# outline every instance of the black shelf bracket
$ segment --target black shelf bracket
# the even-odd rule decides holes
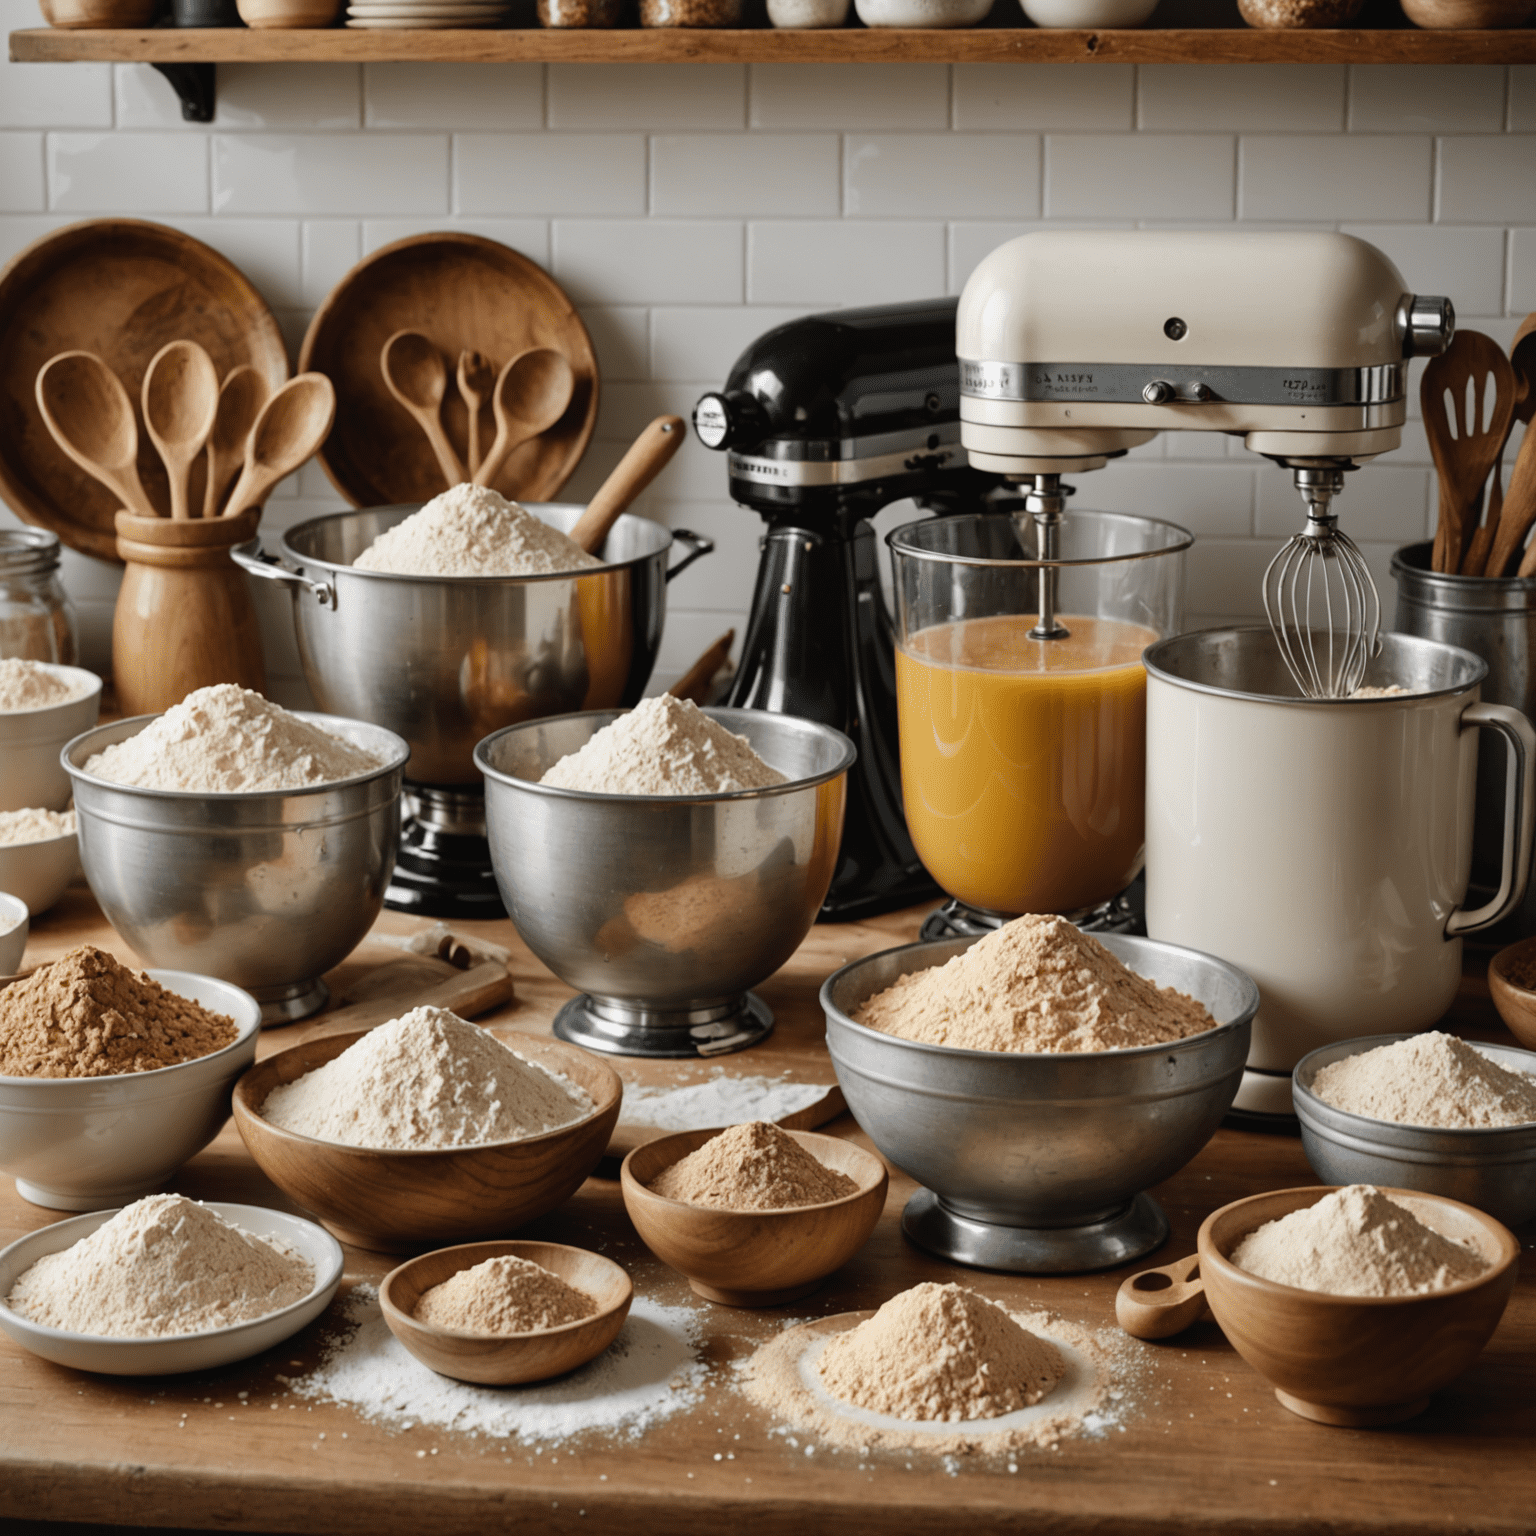
[[[216,65],[209,63],[157,63],[152,66],[165,77],[180,100],[183,119],[190,122],[208,123],[213,122],[216,98]]]

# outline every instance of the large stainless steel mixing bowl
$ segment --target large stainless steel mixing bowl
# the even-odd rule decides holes
[[[318,977],[348,955],[376,920],[394,862],[403,769],[410,749],[394,732],[361,721],[305,713],[300,717],[374,754],[383,766],[354,778],[300,790],[264,793],[200,793],[160,791],[119,784],[83,771],[90,756],[143,730],[156,717],[139,715],[76,736],[60,755],[74,786],[81,864],[104,913],[120,936],[150,965],[210,975],[243,988],[257,998],[267,1025],[300,1018],[322,1007],[329,993]]]
[[[851,1011],[904,975],[944,963],[977,942],[973,937],[915,944],[869,956],[834,972],[821,989],[830,1055],[851,1111],[885,1157],[925,1186],[907,1204],[902,1227],[917,1245],[961,1264],[1026,1273],[1082,1271],[1111,1267],[1151,1252],[1170,1231],[1161,1209],[1143,1191],[1185,1165],[1211,1137],[1237,1094],[1259,990],[1242,971],[1212,956],[1148,939],[1104,933],[1095,936],[1121,961],[1143,976],[1192,996],[1209,1008],[1219,1027],[1201,1035],[1162,1045],[1110,1052],[1033,1054],[966,1050],[909,1041],[854,1023]]]
[[[248,545],[233,556],[251,575],[286,583],[292,592],[297,644],[306,680],[320,707],[328,713],[372,721],[401,735],[411,748],[410,780],[418,785],[479,787],[473,756],[476,743],[494,730],[523,720],[637,703],[651,674],[663,630],[666,583],[714,546],[709,540],[630,514],[620,517],[601,551],[606,567],[583,575],[437,578],[357,570],[351,564],[378,536],[421,509],[414,504],[328,514],[300,523],[283,535],[275,559]],[[585,506],[530,503],[527,509],[563,532],[571,531]],[[669,569],[666,555],[675,541],[690,552]]]
[[[539,784],[542,774],[620,716],[618,711],[592,712],[510,727],[482,741],[474,757],[485,776],[487,827],[496,877],[507,911],[525,942],[557,976],[587,994],[563,1009],[554,1026],[558,1036],[589,1048],[630,1055],[705,1056],[741,1049],[769,1033],[773,1015],[749,990],[787,961],[812,926],[832,878],[841,837],[847,772],[857,756],[851,742],[835,729],[812,721],[761,711],[711,708],[709,716],[749,740],[756,753],[789,778],[783,786],[711,796],[649,796],[585,793]]]

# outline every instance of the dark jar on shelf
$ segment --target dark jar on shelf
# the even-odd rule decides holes
[[[742,25],[743,0],[640,0],[640,23],[643,28],[730,28]]]
[[[581,28],[612,29],[620,25],[623,0],[538,0],[537,12],[540,25],[547,28]]]

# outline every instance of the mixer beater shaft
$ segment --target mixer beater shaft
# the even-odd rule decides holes
[[[1038,473],[1028,477],[1024,511],[1032,517],[1037,533],[1037,556],[1042,561],[1055,561],[1059,556],[1059,531],[1067,497],[1073,494],[1074,487],[1062,485],[1060,474]],[[1059,579],[1059,569],[1052,565],[1042,565],[1039,570],[1039,597],[1037,623],[1027,632],[1030,639],[1041,640],[1065,638],[1070,632],[1060,622],[1057,612]]]

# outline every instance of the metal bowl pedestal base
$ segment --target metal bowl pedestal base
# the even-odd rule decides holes
[[[709,1057],[737,1052],[759,1043],[773,1031],[773,1012],[751,991],[723,1005],[669,1010],[649,1008],[620,1000],[583,994],[571,1000],[558,1012],[552,1029],[556,1037],[590,1050],[617,1055],[657,1058]]]
[[[383,903],[387,908],[429,917],[496,920],[507,916],[496,883],[485,827],[483,791],[476,789],[443,789],[424,785],[406,784],[406,806],[412,810],[402,824],[395,866]]]
[[[933,1192],[923,1187],[907,1202],[902,1219],[903,1232],[918,1247],[954,1262],[972,1267],[1030,1274],[1086,1272],[1111,1268],[1139,1258],[1159,1248],[1169,1237],[1169,1223],[1158,1204],[1141,1192],[1121,1212],[1087,1225],[1049,1228],[1016,1227],[975,1220],[955,1213]]]
[[[260,1003],[262,1028],[295,1022],[319,1011],[330,999],[329,988],[318,977],[268,988],[252,987],[245,988]]]

